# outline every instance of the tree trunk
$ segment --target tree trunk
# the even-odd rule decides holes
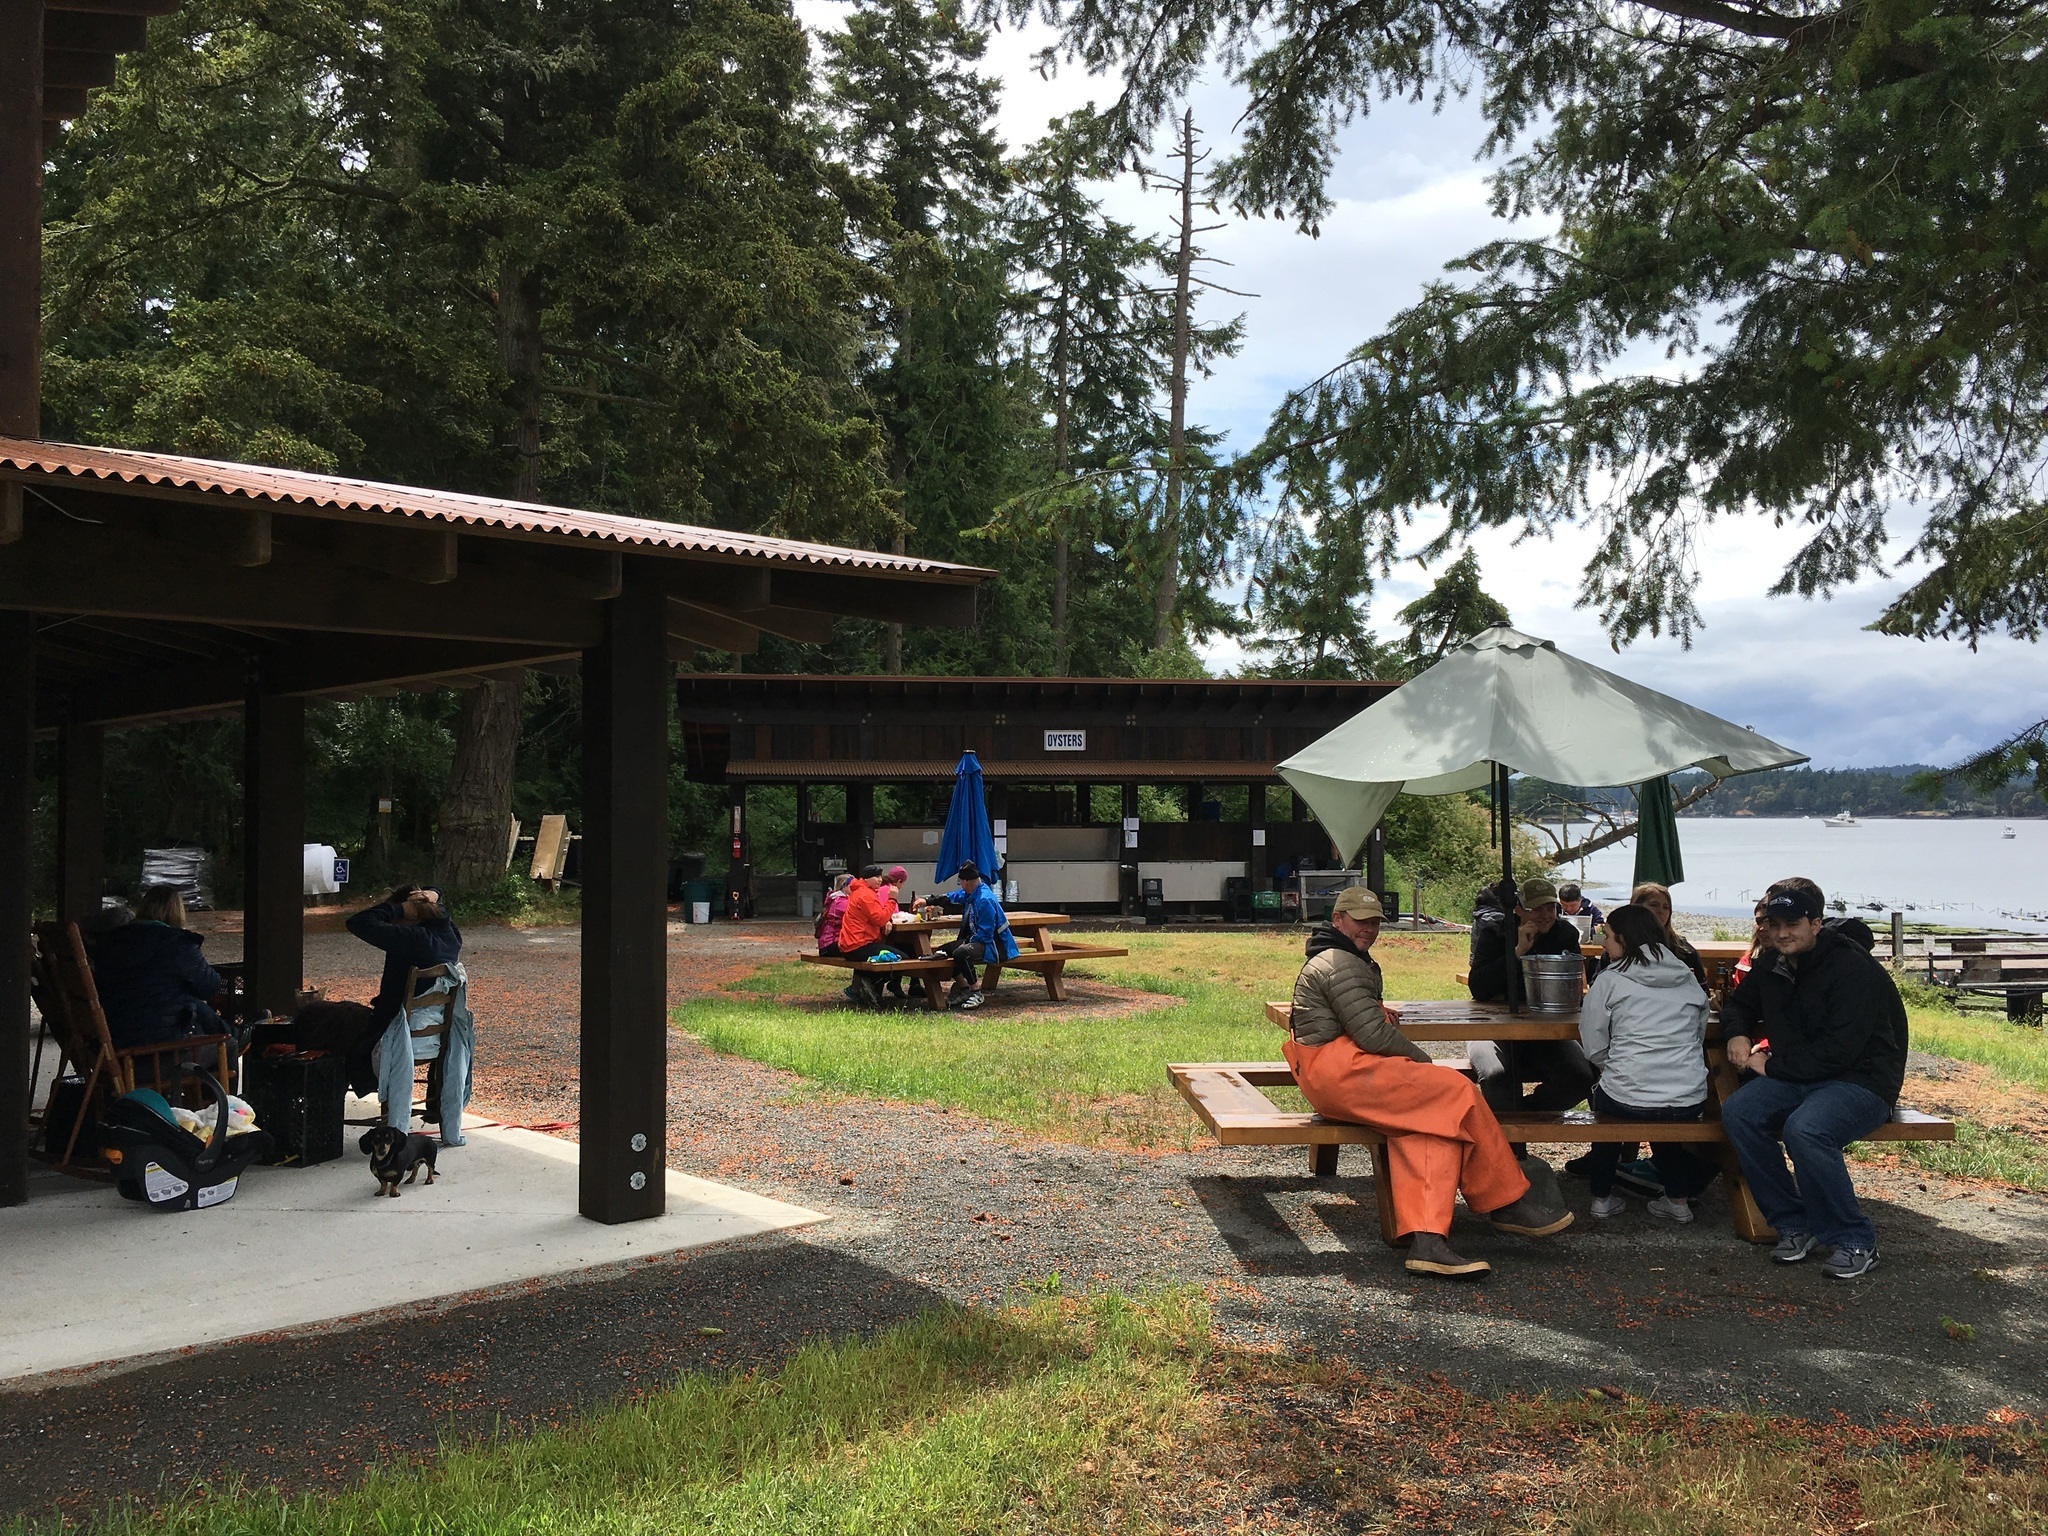
[[[888,675],[900,675],[903,670],[903,649],[904,627],[899,621],[884,625],[884,668]],[[905,536],[899,528],[892,541],[892,552],[901,556],[905,551]]]
[[[435,842],[435,883],[446,891],[484,889],[502,879],[521,725],[524,669],[511,676],[486,680],[468,692],[462,701],[448,783],[440,805]]]
[[[1185,111],[1179,148],[1182,161],[1171,367],[1170,428],[1164,510],[1159,531],[1161,567],[1154,600],[1153,650],[1162,649],[1172,641],[1180,575],[1179,548],[1184,488],[1186,406],[1191,328],[1190,301],[1194,205],[1195,137],[1191,108]]]

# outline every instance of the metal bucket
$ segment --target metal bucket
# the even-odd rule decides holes
[[[1533,955],[1520,958],[1527,1006],[1534,1012],[1568,1013],[1579,1007],[1584,981],[1584,965],[1580,955]]]

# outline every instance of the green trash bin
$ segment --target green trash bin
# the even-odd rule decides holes
[[[718,909],[721,897],[721,882],[702,878],[683,882],[683,915],[688,923],[708,923]]]

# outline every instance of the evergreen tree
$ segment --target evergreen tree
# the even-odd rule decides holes
[[[1509,610],[1482,589],[1476,552],[1468,548],[1450,565],[1423,596],[1399,610],[1398,621],[1408,626],[1406,649],[1417,671],[1439,661],[1451,648],[1487,628],[1510,623]]]

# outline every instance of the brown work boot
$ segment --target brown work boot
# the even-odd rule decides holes
[[[1482,1260],[1468,1260],[1455,1253],[1444,1236],[1432,1233],[1418,1232],[1410,1235],[1410,1245],[1404,1266],[1410,1273],[1425,1274],[1446,1278],[1473,1280],[1484,1278],[1490,1273],[1490,1264]]]
[[[1497,1231],[1529,1237],[1545,1237],[1561,1231],[1573,1224],[1574,1216],[1570,1211],[1542,1204],[1529,1194],[1514,1203],[1490,1213],[1488,1218]]]

